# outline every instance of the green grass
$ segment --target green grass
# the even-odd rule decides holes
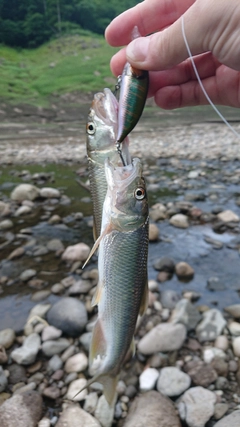
[[[25,49],[19,50],[0,45],[0,98],[9,102],[15,103],[20,102],[26,102],[35,104],[44,103],[53,95],[59,95],[69,92],[82,92],[87,93],[100,90],[104,87],[109,85],[112,75],[109,66],[110,57],[117,51],[108,46],[103,37],[92,35],[77,35],[73,36],[66,36],[52,41],[36,49],[29,50]]]

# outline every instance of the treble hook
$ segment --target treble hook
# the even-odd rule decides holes
[[[122,154],[121,147],[119,142],[116,142],[116,148],[121,159],[123,166],[126,166],[126,164]]]

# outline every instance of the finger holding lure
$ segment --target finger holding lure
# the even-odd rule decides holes
[[[124,67],[120,83],[119,107],[118,114],[118,119],[117,146],[121,143],[137,124],[142,114],[145,104],[148,92],[149,84],[149,76],[148,71],[137,69],[127,62]],[[133,34],[133,39],[140,36],[137,27],[134,27]]]

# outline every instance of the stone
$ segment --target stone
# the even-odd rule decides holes
[[[77,295],[82,293],[87,294],[93,286],[93,285],[92,281],[88,280],[79,280],[76,282],[69,288],[68,293],[70,295]]]
[[[60,390],[56,385],[52,385],[48,387],[47,387],[43,390],[43,394],[44,396],[49,398],[53,400],[55,400],[59,398],[61,394]]]
[[[71,405],[64,409],[63,411],[59,418],[59,419],[55,427],[101,427],[100,423],[91,415],[89,414],[80,407],[77,405]]]
[[[230,210],[226,210],[221,212],[217,215],[217,218],[221,221],[225,223],[232,222],[239,222],[239,216],[232,211]]]
[[[181,348],[186,338],[186,329],[184,325],[180,324],[163,323],[156,326],[151,330],[139,341],[138,346],[138,350],[143,354],[150,355],[157,352],[164,352],[177,350]]]
[[[38,424],[38,427],[51,427],[51,422],[49,418],[44,417],[44,418],[41,419]]]
[[[211,365],[204,363],[201,361],[197,363],[197,365],[188,371],[188,374],[191,378],[194,384],[198,386],[207,387],[211,384],[217,380],[218,376],[216,372],[212,367]]]
[[[22,282],[26,282],[31,279],[36,275],[36,270],[32,269],[28,269],[26,270],[25,270],[21,273],[20,278],[20,279]]]
[[[217,348],[225,352],[229,347],[229,343],[228,338],[224,335],[219,335],[216,339],[214,345]]]
[[[107,427],[111,427],[113,422],[114,412],[115,411],[114,404],[111,408],[106,400],[106,399],[103,394],[98,400],[97,406],[95,411],[94,414],[95,418],[99,421],[102,426]]]
[[[19,247],[17,248],[13,251],[12,251],[8,257],[8,260],[12,260],[18,258],[19,258],[25,253],[25,249],[23,247]]]
[[[197,336],[199,341],[201,342],[208,341],[212,341],[216,339],[218,335],[220,335],[222,331],[226,324],[226,320],[224,319],[220,310],[216,309],[212,309],[205,311],[203,314],[203,319],[198,325],[196,329]]]
[[[180,213],[172,216],[169,221],[170,224],[178,228],[182,228],[184,229],[189,227],[188,217],[185,215]]]
[[[177,415],[173,404],[169,398],[155,391],[149,391],[137,397],[136,397],[131,405],[127,416],[123,427],[181,427],[180,421]]]
[[[215,404],[214,417],[217,421],[218,420],[223,417],[228,410],[229,409],[229,405],[225,403],[217,403]]]
[[[153,205],[151,209],[150,210],[149,215],[152,221],[158,221],[166,219],[167,215],[167,211],[166,207],[162,204],[160,203],[156,203],[158,204]]]
[[[0,332],[0,345],[2,345],[6,349],[10,348],[13,344],[15,340],[15,333],[13,329],[9,328],[8,328],[1,331]]]
[[[190,376],[182,371],[176,367],[165,367],[160,370],[160,372],[157,384],[157,390],[163,394],[170,397],[177,396],[181,394],[189,388],[191,384],[191,380]]]
[[[9,215],[10,211],[10,206],[9,204],[2,201],[0,201],[0,217],[6,216]]]
[[[82,390],[86,385],[87,384],[87,380],[85,378],[81,378],[75,380],[70,383],[67,393],[67,399],[77,402],[84,400],[88,393],[86,389]],[[80,394],[79,392],[80,390]]]
[[[28,214],[32,212],[32,208],[28,206],[22,205],[24,206],[21,206],[16,210],[15,215],[16,217]]]
[[[175,265],[174,261],[170,258],[166,257],[163,257],[158,260],[154,262],[153,266],[155,270],[160,271],[164,271],[173,274],[175,270]]]
[[[63,365],[63,363],[61,359],[58,355],[53,355],[55,356],[52,356],[48,363],[48,371],[55,372],[61,369]]]
[[[214,405],[216,401],[216,395],[212,392],[202,387],[192,387],[184,393],[180,400],[178,404],[178,408],[181,419],[187,423],[188,427],[205,427],[206,423],[211,417],[214,413]]]
[[[61,217],[59,215],[55,214],[56,215],[51,216],[48,221],[48,224],[52,224],[52,225],[61,223],[62,221]]]
[[[240,336],[237,337],[233,339],[233,343],[232,343],[234,355],[237,357],[240,357]]]
[[[56,239],[51,239],[47,244],[47,249],[54,252],[59,252],[64,250],[64,246],[62,242],[60,241],[62,240]]]
[[[146,368],[142,373],[139,378],[139,385],[140,391],[144,392],[146,391],[153,390],[155,386],[157,380],[159,376],[159,372],[157,369],[153,368]]]
[[[196,326],[199,322],[201,320],[201,316],[199,312],[195,306],[189,301],[185,299],[180,299],[182,300],[178,301],[174,309],[173,310],[172,315],[170,321],[173,323],[181,323],[185,325],[188,331],[195,329]]]
[[[236,318],[240,318],[240,304],[235,304],[228,306],[223,309],[233,317]]]
[[[184,262],[180,262],[175,265],[175,272],[179,280],[184,281],[189,281],[193,279],[194,275],[194,270],[188,263]]]
[[[41,343],[39,335],[35,333],[31,333],[28,337],[27,336],[22,346],[16,349],[11,352],[11,358],[19,364],[28,365],[34,363],[36,359]]]
[[[62,331],[61,330],[56,328],[57,327],[51,326],[50,325],[45,327],[44,326],[41,337],[43,342],[49,340],[53,340],[58,338],[61,337],[62,333]]]
[[[4,371],[1,365],[0,367],[0,393],[4,391],[8,383],[8,381]]]
[[[215,427],[239,427],[240,423],[240,410],[235,410],[230,414],[226,416],[219,421],[213,426]]]
[[[36,427],[38,422],[42,415],[43,406],[42,398],[38,392],[34,391],[30,391],[21,394],[17,394],[6,400],[0,407],[0,423],[1,427]]]
[[[239,336],[240,334],[240,323],[235,321],[230,321],[228,324],[228,328],[230,332],[231,335],[235,336]]]
[[[40,197],[45,198],[54,198],[59,199],[61,196],[61,194],[59,190],[54,188],[48,187],[44,187],[40,189]]]
[[[78,243],[78,244],[70,246],[67,247],[62,255],[62,259],[69,262],[82,261],[86,261],[87,258],[90,252],[90,247],[84,243]]]
[[[8,380],[9,384],[13,385],[19,383],[19,382],[23,382],[23,383],[27,382],[26,369],[26,368],[20,365],[13,363],[12,365],[8,366],[9,375]]]
[[[5,219],[7,220],[0,221],[0,230],[4,231],[12,228],[13,226],[13,222],[9,219]]]
[[[47,298],[48,298],[51,293],[50,291],[46,290],[42,290],[38,291],[33,294],[32,295],[31,300],[35,302],[39,302]]]
[[[21,202],[25,200],[30,200],[32,201],[38,198],[40,193],[38,188],[31,184],[20,184],[13,190],[10,196],[12,200],[16,201]]]
[[[54,326],[62,331],[66,335],[74,337],[79,336],[85,327],[87,322],[87,312],[84,304],[80,301],[74,298],[69,297],[65,297],[56,302],[47,313],[47,319],[48,323]]]
[[[90,392],[86,397],[83,408],[85,411],[91,414],[93,414],[97,406],[98,401],[98,397],[97,392]]]
[[[173,309],[176,305],[179,300],[179,295],[173,290],[169,289],[167,290],[161,291],[161,303],[164,308]]]
[[[158,228],[156,224],[150,223],[149,226],[149,241],[151,242],[155,242],[159,240],[160,233]]]
[[[77,372],[81,372],[85,370],[87,368],[88,364],[88,359],[84,353],[77,353],[71,357],[66,361],[64,369],[66,373]]]
[[[0,365],[6,364],[8,360],[8,357],[6,352],[5,347],[4,348],[1,344],[0,347]]]
[[[51,306],[51,304],[36,304],[31,310],[29,314],[28,320],[34,317],[36,317],[45,318],[46,314],[49,310]]]
[[[45,341],[42,345],[42,351],[45,355],[50,357],[56,354],[62,353],[70,345],[69,341],[65,338],[60,338],[56,340],[51,340]]]

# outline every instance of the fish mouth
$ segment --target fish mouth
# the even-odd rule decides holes
[[[105,88],[103,92],[96,93],[93,100],[92,104],[92,108],[95,112],[98,117],[107,125],[112,125],[117,126],[118,112],[118,102],[116,98],[110,89],[106,88]]]
[[[105,164],[105,171],[108,184],[111,188],[113,188],[117,185],[123,187],[127,187],[137,176],[141,176],[142,172],[142,165],[139,159],[137,158],[133,158],[131,162],[125,166],[123,167],[117,167],[112,164],[109,160],[110,159],[106,159]]]

